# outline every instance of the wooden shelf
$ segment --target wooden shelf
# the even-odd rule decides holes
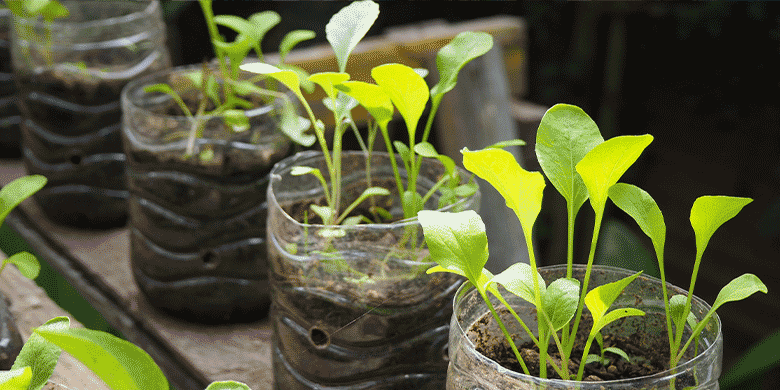
[[[162,369],[173,386],[180,390],[201,390],[215,380],[234,380],[246,383],[254,390],[270,389],[272,385],[270,354],[271,329],[267,320],[247,324],[207,326],[182,321],[169,316],[151,307],[139,290],[132,276],[129,259],[129,236],[126,228],[102,231],[70,229],[53,224],[46,219],[33,201],[26,200],[6,218],[6,224],[29,245],[41,261],[46,261],[64,277],[106,320],[113,327],[122,333],[125,338],[147,351]],[[22,162],[11,160],[0,161],[0,186],[26,174]],[[3,288],[16,285],[16,283],[3,283]]]

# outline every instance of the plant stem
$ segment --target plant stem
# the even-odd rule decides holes
[[[497,322],[515,355],[525,374],[530,376],[530,373],[515,344],[511,336],[503,323],[500,319],[494,307],[485,293],[481,291],[479,291],[483,299],[486,303],[488,307],[494,318]]]
[[[567,346],[567,352],[570,354],[573,348],[582,314],[584,307],[584,300],[588,290],[589,281],[595,254],[596,245],[603,217],[603,207],[602,210],[596,213],[595,218],[594,228],[586,271],[583,281],[577,311],[575,315],[575,321],[571,332],[569,342]],[[584,360],[580,362],[581,367],[584,363]]]
[[[221,42],[222,38],[218,30],[214,17],[212,6],[212,0],[199,0],[201,7],[207,26],[211,40]],[[218,48],[214,47],[215,55],[218,60],[220,71],[224,79],[230,79],[229,74],[223,53]],[[230,83],[224,82],[223,87],[224,98],[227,100],[228,97],[233,95],[232,94]]]
[[[576,379],[577,381],[581,381],[584,373],[584,368],[586,359],[593,341],[594,337],[588,337],[583,354],[579,367]]]

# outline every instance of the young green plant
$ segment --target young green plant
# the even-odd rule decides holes
[[[354,125],[348,112],[358,104],[362,105],[374,120],[369,126],[369,134],[382,133],[387,150],[397,152],[407,173],[406,188],[399,171],[395,153],[389,153],[399,198],[402,202],[404,218],[414,217],[436,190],[442,191],[444,201],[451,201],[455,197],[472,195],[478,187],[473,182],[461,185],[454,162],[446,156],[439,155],[427,141],[436,111],[444,94],[456,86],[458,71],[471,60],[484,54],[492,47],[492,38],[489,34],[469,32],[458,35],[437,54],[437,67],[441,76],[439,83],[429,90],[419,70],[400,64],[383,64],[372,69],[371,74],[376,84],[350,80],[350,75],[345,73],[348,57],[373,24],[379,14],[379,5],[371,1],[358,1],[350,4],[333,16],[326,27],[326,34],[336,56],[339,72],[324,72],[310,75],[308,79],[321,87],[326,93],[325,105],[333,112],[335,125],[331,150],[325,136],[325,127],[322,121],[317,119],[300,90],[300,81],[293,72],[262,63],[244,65],[242,69],[268,75],[285,85],[294,92],[306,110],[323,153],[328,171],[328,180],[313,168],[297,172],[316,175],[326,189],[327,211],[321,207],[312,210],[322,218],[325,225],[348,221],[356,222],[344,217],[344,211],[339,210],[341,197],[341,168],[342,136],[349,126]],[[417,192],[417,179],[424,157],[437,158],[445,165],[447,172],[437,185],[425,195]],[[396,108],[407,126],[409,144],[390,140],[388,125]],[[432,105],[422,137],[418,143],[417,129],[419,122],[429,100]],[[370,196],[382,194],[374,187],[369,187]],[[368,144],[373,146],[373,137]]]
[[[70,14],[69,10],[57,0],[5,0],[6,4],[12,13],[19,17],[27,19],[41,17],[48,26],[44,30],[44,35],[42,39],[47,50],[43,51],[44,58],[49,65],[53,64],[52,50],[53,40],[52,31],[49,26],[55,19],[68,17]],[[25,37],[32,40],[37,40],[36,34],[32,27],[25,25],[24,26],[14,25],[20,37]],[[29,48],[23,47],[22,49],[25,53],[27,58],[29,58]]]

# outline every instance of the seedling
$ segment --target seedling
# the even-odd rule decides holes
[[[648,193],[635,186],[617,182],[654,138],[649,135],[617,137],[604,141],[595,123],[578,107],[560,104],[551,108],[542,119],[537,135],[537,156],[546,177],[567,200],[568,226],[567,277],[552,282],[547,287],[538,272],[531,238],[533,225],[540,211],[545,180],[540,172],[526,172],[508,152],[499,149],[463,150],[463,163],[466,168],[495,187],[520,221],[527,242],[530,264],[516,264],[494,277],[484,267],[487,257],[487,240],[482,222],[474,211],[454,214],[423,210],[418,214],[430,252],[431,259],[439,264],[427,272],[452,272],[466,277],[477,289],[504,333],[526,375],[528,371],[505,327],[501,322],[487,296],[488,291],[507,307],[539,349],[540,377],[546,378],[547,348],[552,338],[561,356],[561,366],[551,365],[563,379],[582,380],[584,366],[589,360],[587,355],[594,340],[598,341],[605,326],[620,318],[645,315],[642,311],[634,308],[609,309],[618,296],[640,273],[588,290],[599,232],[608,198],[633,218],[651,239],[659,261],[670,348],[669,368],[675,368],[692,342],[696,341],[717,309],[724,303],[743,299],[759,291],[766,293],[768,288],[755,275],[746,274],[735,279],[722,289],[710,311],[698,323],[691,312],[691,301],[701,259],[710,237],[721,224],[733,218],[751,199],[709,195],[696,199],[689,218],[696,234],[697,253],[688,294],[669,298],[665,283],[663,251],[666,230],[661,211]],[[574,224],[577,213],[588,199],[596,215],[586,269],[581,288],[572,275]],[[538,312],[538,340],[501,296],[497,285],[533,304]],[[567,368],[585,305],[593,320],[576,378],[570,378]],[[692,332],[686,341],[682,339],[686,324]],[[559,282],[560,288],[550,289]],[[548,303],[557,299],[555,306]]]
[[[599,346],[600,354],[588,354],[585,364],[597,363],[603,366],[607,366],[613,361],[605,355],[607,352],[611,353],[618,356],[618,357],[630,362],[630,359],[626,352],[621,349],[617,347],[604,347],[603,337],[600,333],[596,333],[595,340]]]
[[[31,175],[18,178],[5,185],[0,190],[0,227],[10,212],[23,201],[31,196],[45,186],[47,180],[44,176],[38,175]],[[40,265],[36,258],[28,252],[20,252],[7,257],[0,266],[0,274],[8,264],[12,264],[16,266],[24,277],[31,279],[35,279],[38,275],[40,271]]]
[[[66,7],[56,0],[6,0],[5,2],[12,13],[22,18],[34,18],[41,17],[47,24],[42,39],[46,48],[43,52],[44,58],[50,66],[53,62],[51,49],[53,42],[52,31],[49,26],[55,19],[60,18],[68,17],[70,13]],[[16,26],[18,35],[32,39],[37,38],[33,29],[29,26],[22,27]],[[29,48],[23,47],[27,58],[29,58]]]
[[[397,151],[407,173],[406,187],[400,175],[394,153],[389,153],[398,195],[402,202],[404,219],[414,217],[426,202],[437,190],[441,192],[440,203],[449,204],[459,197],[469,196],[478,189],[473,180],[463,186],[452,159],[438,154],[428,139],[435,114],[444,94],[456,86],[458,72],[465,64],[487,52],[492,46],[492,38],[488,33],[462,32],[438,52],[436,64],[442,79],[430,90],[420,73],[428,73],[400,64],[383,64],[372,69],[371,74],[376,84],[350,80],[350,75],[345,72],[348,58],[358,43],[370,29],[379,14],[379,5],[372,1],[355,1],[334,15],[326,26],[326,36],[336,55],[339,72],[324,72],[310,75],[307,79],[321,87],[326,93],[325,104],[333,113],[335,126],[330,150],[323,122],[316,118],[301,91],[300,79],[294,72],[263,63],[243,65],[242,69],[268,75],[286,86],[295,93],[305,109],[314,128],[314,133],[323,153],[328,171],[328,179],[314,168],[298,169],[295,174],[314,174],[325,188],[326,206],[311,208],[321,218],[324,225],[353,224],[363,220],[345,217],[357,202],[343,210],[339,210],[341,199],[341,159],[343,134],[350,128],[356,129],[349,111],[360,103],[374,119],[369,124],[369,138],[367,143],[356,133],[366,154],[371,153],[375,134],[381,131],[387,151]],[[446,173],[434,187],[424,195],[417,192],[418,176],[424,157],[440,159],[446,168]],[[400,114],[408,130],[409,144],[390,140],[388,125],[396,108]],[[429,100],[431,101],[431,110],[421,137],[417,133],[418,124]],[[388,194],[374,187],[369,187],[358,200]],[[375,209],[376,222],[382,222],[390,214],[385,210]]]
[[[262,77],[246,79],[240,77],[239,67],[249,53],[253,52],[262,60],[261,42],[267,32],[280,22],[280,16],[275,11],[266,11],[253,14],[247,19],[232,15],[213,15],[212,0],[199,0],[216,56],[217,73],[213,72],[211,67],[204,63],[200,71],[193,71],[186,75],[186,81],[176,82],[177,90],[167,84],[158,84],[147,86],[143,91],[164,93],[170,96],[179,107],[183,114],[192,120],[192,127],[188,140],[186,155],[191,156],[195,154],[195,139],[202,137],[203,127],[205,123],[204,117],[221,116],[226,126],[234,132],[241,132],[249,129],[249,121],[244,111],[256,106],[246,98],[255,95],[264,98],[267,103],[282,102],[280,127],[284,134],[297,143],[308,146],[313,143],[313,138],[302,133],[309,126],[297,114],[295,108],[285,94],[269,89],[260,88],[257,84]],[[295,45],[303,41],[314,38],[315,34],[309,30],[295,30],[286,34],[280,45],[279,53],[282,61]],[[186,85],[187,81],[199,95],[196,113],[192,112],[180,94],[181,85]],[[219,25],[233,30],[238,34],[233,42],[226,42],[218,30]],[[286,69],[305,78],[305,71],[290,65],[284,65]],[[208,151],[202,151],[200,158],[208,161]]]

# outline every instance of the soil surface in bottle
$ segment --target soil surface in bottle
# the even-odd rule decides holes
[[[212,160],[205,162],[196,157],[187,157],[180,151],[164,155],[143,151],[128,152],[129,208],[132,268],[137,283],[152,305],[178,317],[203,323],[242,322],[255,320],[267,316],[269,304],[266,253],[266,190],[271,164],[267,158],[247,159],[245,151],[227,146],[215,148]],[[288,150],[278,150],[279,157],[269,160],[273,163],[287,154]]]

